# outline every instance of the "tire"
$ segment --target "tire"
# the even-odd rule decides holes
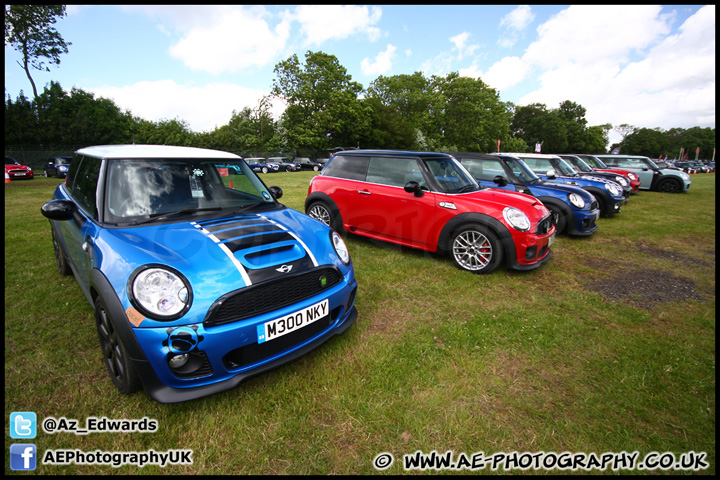
[[[331,209],[324,201],[318,201],[311,204],[307,210],[307,214],[311,217],[316,219],[320,221],[326,225],[337,230],[336,225],[336,219],[335,219]]]
[[[121,394],[130,394],[142,389],[142,384],[131,362],[126,349],[114,325],[104,302],[100,296],[95,301],[95,312],[96,324],[100,346],[104,362],[108,370],[111,380]]]
[[[261,171],[265,174],[268,173],[268,168],[266,167],[262,167]]]
[[[319,172],[319,167],[317,166],[313,166],[313,171],[317,172],[318,170]]]
[[[567,226],[567,217],[561,208],[547,202],[546,206],[550,209],[552,213],[556,218],[556,224],[555,222],[556,230],[556,234],[560,234],[564,232]]]
[[[61,248],[57,238],[57,235],[54,228],[51,230],[53,246],[56,260],[57,267],[59,272],[62,276],[68,276],[72,274],[72,271],[69,265],[64,253]]]
[[[467,224],[453,233],[449,246],[449,251],[454,263],[459,268],[477,274],[491,273],[501,264],[503,254],[502,246],[497,236],[491,230],[479,224]]]
[[[657,185],[657,191],[665,193],[676,193],[680,192],[682,187],[679,182],[675,179],[670,178],[666,178],[661,180]]]

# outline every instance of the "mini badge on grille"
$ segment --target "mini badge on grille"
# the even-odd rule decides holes
[[[327,284],[328,281],[326,276],[324,275],[322,275],[319,279],[321,288],[325,288]]]
[[[293,266],[291,265],[283,265],[275,270],[281,273],[288,273],[292,270]]]

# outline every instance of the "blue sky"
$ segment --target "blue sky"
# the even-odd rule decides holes
[[[531,5],[392,5],[140,6],[97,5],[93,6],[68,6],[68,15],[55,25],[70,47],[50,73],[32,71],[39,90],[52,79],[69,91],[73,86],[113,100],[121,108],[148,120],[181,118],[195,131],[209,131],[228,122],[233,112],[247,106],[253,109],[272,86],[274,65],[296,53],[302,61],[307,50],[334,54],[354,80],[366,87],[380,75],[410,74],[419,70],[427,76],[454,72],[481,79],[499,92],[501,100],[523,105],[542,103],[553,109],[566,99],[585,106],[589,125],[626,123],[640,128],[715,127],[715,5],[606,5],[584,6]],[[14,99],[22,89],[28,97],[33,90],[18,63],[19,54],[5,47],[5,94]],[[284,107],[278,103],[274,111],[279,114]],[[620,140],[616,134],[611,134],[611,141]]]

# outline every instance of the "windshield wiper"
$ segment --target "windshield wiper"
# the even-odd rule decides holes
[[[163,220],[184,215],[191,214],[201,213],[211,211],[218,211],[222,209],[221,207],[208,207],[204,208],[187,208],[176,211],[163,213],[154,213],[149,215],[149,218],[140,222],[136,222],[136,224],[143,224],[155,221]]]
[[[465,191],[472,191],[476,190],[476,186],[472,184],[468,184],[458,189],[455,193],[461,193]]]

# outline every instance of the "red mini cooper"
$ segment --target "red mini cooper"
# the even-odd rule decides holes
[[[453,156],[441,153],[367,150],[337,152],[326,165],[321,174],[312,179],[305,205],[306,213],[337,230],[433,252],[449,253],[457,267],[475,273],[490,273],[504,261],[507,268],[525,270],[537,268],[551,256],[550,246],[556,236],[551,212],[533,196],[494,189],[482,189],[462,165]]]

